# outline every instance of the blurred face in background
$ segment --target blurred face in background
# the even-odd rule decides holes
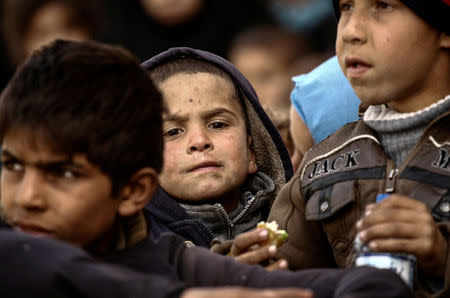
[[[43,45],[50,43],[56,39],[77,40],[86,40],[91,38],[91,37],[87,29],[74,22],[72,7],[54,1],[44,5],[34,14],[30,21],[27,31],[24,36],[24,53],[28,56],[33,51],[39,48]]]
[[[255,47],[242,47],[235,51],[230,58],[231,62],[239,69],[250,82],[258,95],[260,101],[263,106],[277,111],[288,111],[290,104],[290,100],[289,96],[292,85],[290,78],[290,72],[281,54],[267,49]]]
[[[175,26],[186,22],[193,18],[200,12],[204,5],[205,0],[140,0],[142,6],[146,13],[158,22],[164,25],[169,26]]]

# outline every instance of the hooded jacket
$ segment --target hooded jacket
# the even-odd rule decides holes
[[[274,198],[283,185],[292,177],[292,166],[289,154],[276,128],[263,109],[254,90],[248,81],[239,71],[236,67],[226,60],[216,55],[204,51],[183,47],[178,48],[172,48],[144,62],[142,66],[150,71],[155,68],[168,62],[182,58],[194,58],[211,64],[219,68],[229,76],[238,90],[241,98],[245,104],[250,133],[254,147],[258,172],[249,176],[243,190],[240,209],[229,216],[219,204],[207,204],[200,206],[182,205],[166,193],[163,189],[159,189],[157,193],[147,207],[151,214],[151,234],[155,236],[169,230],[178,234],[197,245],[208,246],[213,238],[219,236],[220,240],[232,239],[234,235],[252,229],[258,221],[266,219]],[[227,227],[227,231],[223,231],[223,227]]]

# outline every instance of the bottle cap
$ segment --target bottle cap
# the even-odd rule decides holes
[[[378,194],[376,198],[376,202],[379,202],[391,194],[387,193],[380,193],[382,194]]]

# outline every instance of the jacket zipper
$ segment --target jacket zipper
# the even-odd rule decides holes
[[[201,220],[198,220],[198,222],[201,226],[201,227],[205,229],[205,231],[209,234],[210,240],[211,241],[215,236],[215,235],[211,229]]]
[[[248,202],[244,208],[241,213],[240,213],[232,220],[231,221],[224,207],[219,203],[216,203],[215,206],[217,206],[226,219],[228,227],[229,237],[230,239],[234,239],[235,235],[235,223],[239,221],[247,212],[253,204],[255,200],[255,197],[251,197],[253,198]]]
[[[396,183],[396,179],[398,175],[399,171],[399,169],[395,167],[393,162],[392,160],[388,160],[387,171],[387,173],[385,185],[385,192],[388,193],[392,193],[395,191]]]

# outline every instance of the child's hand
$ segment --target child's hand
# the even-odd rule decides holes
[[[365,217],[358,221],[357,226],[357,230],[362,241],[368,243],[371,250],[381,252],[397,252],[415,254],[419,265],[427,274],[435,276],[444,276],[448,250],[447,243],[425,204],[419,201],[397,194],[393,194],[378,203],[369,205],[366,208]]]
[[[275,245],[265,246],[260,246],[260,244],[268,240],[268,231],[265,229],[255,229],[255,230],[238,235],[234,241],[229,255],[233,257],[238,262],[250,264],[266,264],[270,259],[274,257],[277,251],[277,247]],[[270,265],[266,266],[266,269],[270,270],[281,269],[287,269],[287,260],[281,259]]]

